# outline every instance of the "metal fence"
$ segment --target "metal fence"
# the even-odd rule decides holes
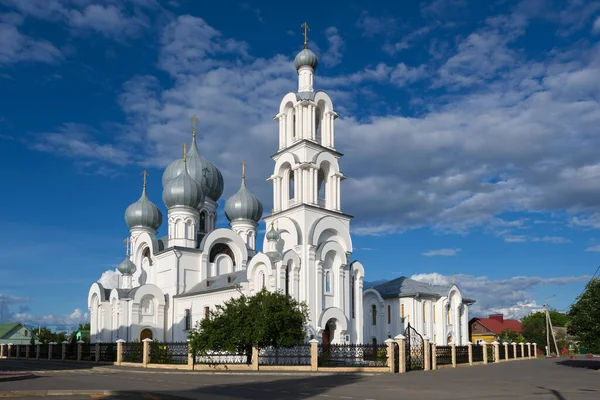
[[[504,360],[506,357],[506,349],[504,345],[499,345],[499,360]]]
[[[472,348],[472,358],[473,362],[483,362],[484,356],[483,346],[481,345],[473,345]]]
[[[436,364],[439,365],[452,365],[452,350],[451,346],[437,346],[436,351]]]
[[[331,345],[321,345],[318,349],[318,365],[324,367],[387,367],[387,344],[351,344],[335,345]]]
[[[510,359],[514,359],[515,357],[513,345],[509,344],[508,347],[508,351],[507,358]]]
[[[468,346],[455,346],[456,356],[456,363],[459,364],[469,363],[469,357]]]
[[[115,362],[117,358],[117,345],[114,343],[99,343],[99,362]]]
[[[214,352],[210,352],[206,354],[199,354],[195,355],[194,360],[195,364],[209,364],[213,365],[218,364],[251,364],[251,354],[240,353]]]
[[[85,343],[81,344],[81,360],[84,361],[95,361],[95,357],[96,349],[95,345],[91,345],[88,343]]]
[[[62,344],[53,344],[52,347],[52,353],[51,358],[54,359],[58,360],[62,359]]]
[[[49,345],[47,344],[41,344],[40,346],[40,350],[38,356],[38,358],[43,359],[47,359],[49,355]]]
[[[277,348],[273,347],[261,348],[259,351],[259,365],[292,365],[296,366],[305,365],[311,365],[311,344],[305,344],[287,348]]]
[[[188,342],[177,342],[167,343],[151,342],[150,347],[149,362],[159,364],[188,364]]]
[[[65,359],[68,360],[77,360],[77,349],[78,345],[76,342],[72,342],[66,345]]]
[[[29,347],[30,349],[29,354],[29,358],[31,359],[35,359],[37,356],[37,345],[30,345]]]
[[[127,342],[122,344],[122,362],[140,363],[144,362],[143,361],[143,344],[139,342]]]
[[[19,345],[18,348],[18,357],[21,358],[26,358],[27,345]]]
[[[517,344],[516,348],[517,352],[516,350],[516,356],[517,358],[521,358],[523,355],[523,353],[522,348],[520,344]]]

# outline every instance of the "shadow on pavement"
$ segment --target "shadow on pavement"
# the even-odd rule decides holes
[[[190,398],[205,399],[273,399],[299,400],[310,398],[325,394],[334,388],[357,383],[362,379],[360,375],[324,375],[322,376],[310,376],[282,379],[280,377],[258,376],[256,382],[247,382],[207,385],[200,387],[178,391],[168,390],[148,390],[148,392],[140,391],[123,391],[107,396],[103,396],[102,399],[141,398],[154,400]]]
[[[558,365],[566,366],[576,368],[582,368],[596,370],[600,370],[600,361],[596,360],[588,360],[584,359],[574,360],[571,359],[567,360],[563,360],[556,363]]]
[[[23,359],[2,359],[0,362],[0,374],[2,371],[15,372],[41,371],[82,370],[91,369],[98,366],[102,366],[104,364],[98,364],[89,362],[75,362],[56,360],[45,360]]]

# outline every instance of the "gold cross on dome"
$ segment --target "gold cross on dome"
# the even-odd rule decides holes
[[[129,237],[128,237],[124,240],[126,251],[126,256],[129,256],[130,245],[131,241]]]
[[[187,146],[185,143],[181,146],[183,149],[183,162],[185,163],[187,159],[186,157],[187,155]]]
[[[245,179],[245,167],[247,164],[243,161],[241,162],[242,170],[242,179]]]
[[[143,177],[143,187],[146,188],[147,180],[147,178],[148,174],[146,170],[145,169],[142,173]]]
[[[198,119],[196,115],[194,115],[190,118],[193,122],[192,128],[193,132],[193,137],[195,137],[197,132],[196,123],[197,125]]]
[[[304,30],[304,34],[303,32],[304,38],[304,47],[306,50],[307,46],[307,32],[310,32],[310,30],[306,22],[304,22],[301,26]]]

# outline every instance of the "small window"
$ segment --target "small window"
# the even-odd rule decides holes
[[[325,289],[326,293],[331,293],[331,272],[329,271],[327,271],[325,275]]]
[[[377,340],[376,338],[372,338],[372,343],[373,347],[376,347],[377,345]]]
[[[28,332],[29,334],[28,330],[24,330],[24,336],[28,336]]]
[[[436,307],[437,306],[433,305],[433,321],[435,325],[436,323]]]
[[[426,313],[427,315],[426,310],[426,305],[424,302],[423,307],[423,322],[425,323],[427,322]]]
[[[210,309],[207,305],[205,308],[204,306],[204,319],[209,319],[210,317]]]
[[[191,328],[191,310],[189,309],[185,309],[185,330],[190,330]]]
[[[372,305],[372,325],[376,325],[377,317],[377,309],[376,305]]]
[[[388,320],[388,324],[391,324],[391,307],[389,304],[387,307],[387,314]]]
[[[404,304],[401,304],[401,317],[403,321],[405,317],[405,308]]]

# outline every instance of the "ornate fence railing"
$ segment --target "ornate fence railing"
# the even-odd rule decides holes
[[[115,362],[117,359],[117,345],[114,343],[99,343],[99,362]]]
[[[451,365],[452,363],[452,350],[451,346],[437,346],[436,351],[436,364],[439,365]]]
[[[472,356],[473,362],[483,362],[484,356],[483,346],[481,345],[473,345],[472,348]]]
[[[290,365],[294,366],[307,365],[311,365],[311,344],[305,344],[287,348],[276,348],[272,347],[262,348],[259,351],[259,359],[258,361],[259,365]]]
[[[40,347],[39,355],[38,355],[40,359],[47,359],[49,355],[49,345],[47,344],[41,344]]]
[[[387,367],[387,344],[351,344],[335,345],[331,345],[321,345],[318,349],[318,365],[324,367]]]
[[[51,358],[57,360],[63,359],[62,358],[62,344],[58,343],[60,344],[53,344],[52,347],[52,354]]]
[[[37,358],[37,345],[30,345],[29,348],[29,357],[30,359],[34,359]]]
[[[499,345],[499,360],[504,360],[506,357],[506,349],[504,345]]]
[[[495,353],[494,346],[492,345],[488,345],[487,348],[487,359],[489,363],[495,362]]]
[[[517,358],[521,358],[523,355],[522,349],[520,345],[521,344],[517,344],[516,348],[517,352],[516,350],[516,356]]]
[[[26,352],[27,346],[25,345],[19,345],[18,353],[18,357],[21,358],[26,358]]]
[[[151,342],[150,347],[149,362],[159,364],[188,364],[188,342],[177,342],[167,343]]]
[[[456,363],[459,364],[469,363],[468,346],[457,346],[455,347],[456,355]]]
[[[508,354],[507,358],[510,359],[511,359],[515,358],[514,349],[512,345],[510,343],[508,346]]]
[[[251,354],[239,353],[215,352],[210,352],[206,354],[197,354],[194,358],[195,364],[209,364],[213,365],[218,364],[251,364],[252,360],[251,358]]]
[[[68,360],[77,360],[77,349],[78,345],[75,341],[71,343],[67,344],[66,348],[65,359]]]
[[[84,361],[95,361],[95,345],[91,345],[88,343],[85,343],[81,344],[81,360]]]
[[[143,361],[143,344],[139,342],[126,342],[122,344],[122,362],[140,363],[144,362]]]

